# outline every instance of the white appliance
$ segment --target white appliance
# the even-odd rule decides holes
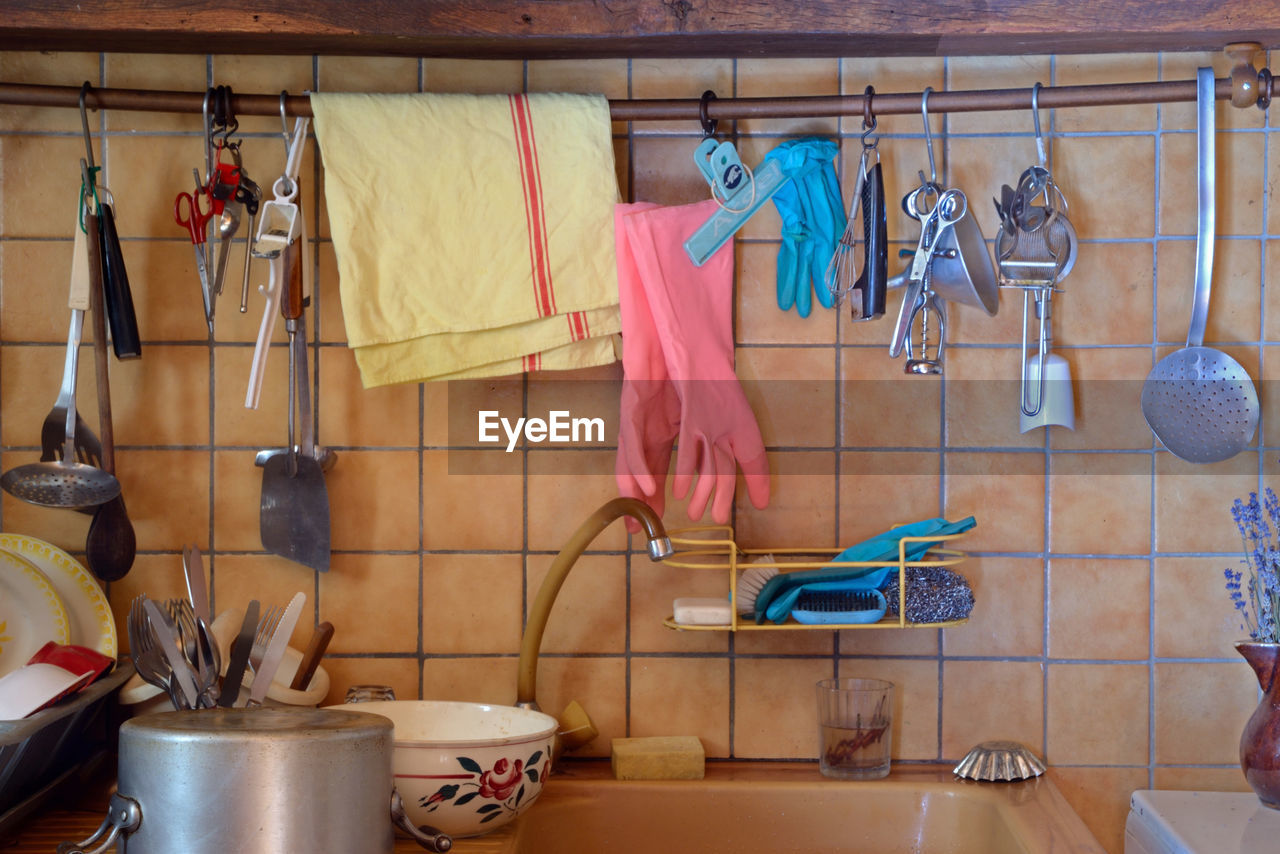
[[[1124,854],[1274,854],[1280,850],[1280,810],[1266,808],[1253,793],[1140,790],[1133,793],[1125,830]]]

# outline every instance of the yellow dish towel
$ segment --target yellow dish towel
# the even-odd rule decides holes
[[[326,203],[337,257],[341,299],[349,346],[355,349],[365,387],[456,376],[490,376],[482,371],[541,362],[576,367],[602,363],[615,345],[581,343],[620,331],[612,212],[618,197],[608,104],[602,96],[544,93],[517,95],[314,93],[311,98],[316,132],[324,162]]]

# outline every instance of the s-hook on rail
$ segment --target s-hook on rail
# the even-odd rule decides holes
[[[763,98],[610,99],[611,119],[615,121],[717,120],[918,114],[923,93],[876,93],[835,96],[798,96]],[[931,91],[928,110],[935,113],[1024,110],[1033,108],[1033,93],[1038,89],[1038,106],[1042,109],[1185,102],[1196,101],[1197,82],[1190,80],[999,89]],[[207,93],[95,87],[84,89],[84,106],[96,110],[108,109],[153,112],[202,113]],[[1251,63],[1262,47],[1255,43],[1232,43],[1225,52],[1236,62],[1229,77],[1216,79],[1215,97],[1240,107],[1256,105],[1265,110],[1270,104],[1274,84],[1269,68],[1255,69]],[[29,106],[80,108],[82,87],[0,82],[0,104]],[[231,94],[231,110],[238,115],[276,115],[313,116],[308,95],[269,94]]]

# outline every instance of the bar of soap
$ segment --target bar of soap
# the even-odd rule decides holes
[[[731,613],[728,598],[700,597],[682,597],[674,600],[673,607],[673,618],[676,623],[684,625],[697,625],[726,626],[731,624]]]
[[[662,780],[703,779],[705,767],[705,753],[699,738],[692,736],[658,736],[654,737],[618,738],[612,739],[611,767],[617,780]]]

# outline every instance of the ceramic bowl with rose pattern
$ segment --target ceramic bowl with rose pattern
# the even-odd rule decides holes
[[[503,826],[528,809],[538,798],[550,768],[552,744],[558,721],[543,713],[514,707],[460,702],[395,700],[355,703],[331,707],[384,715],[394,726],[392,767],[395,786],[402,798],[409,818],[417,825],[429,825],[454,837],[476,836]]]

